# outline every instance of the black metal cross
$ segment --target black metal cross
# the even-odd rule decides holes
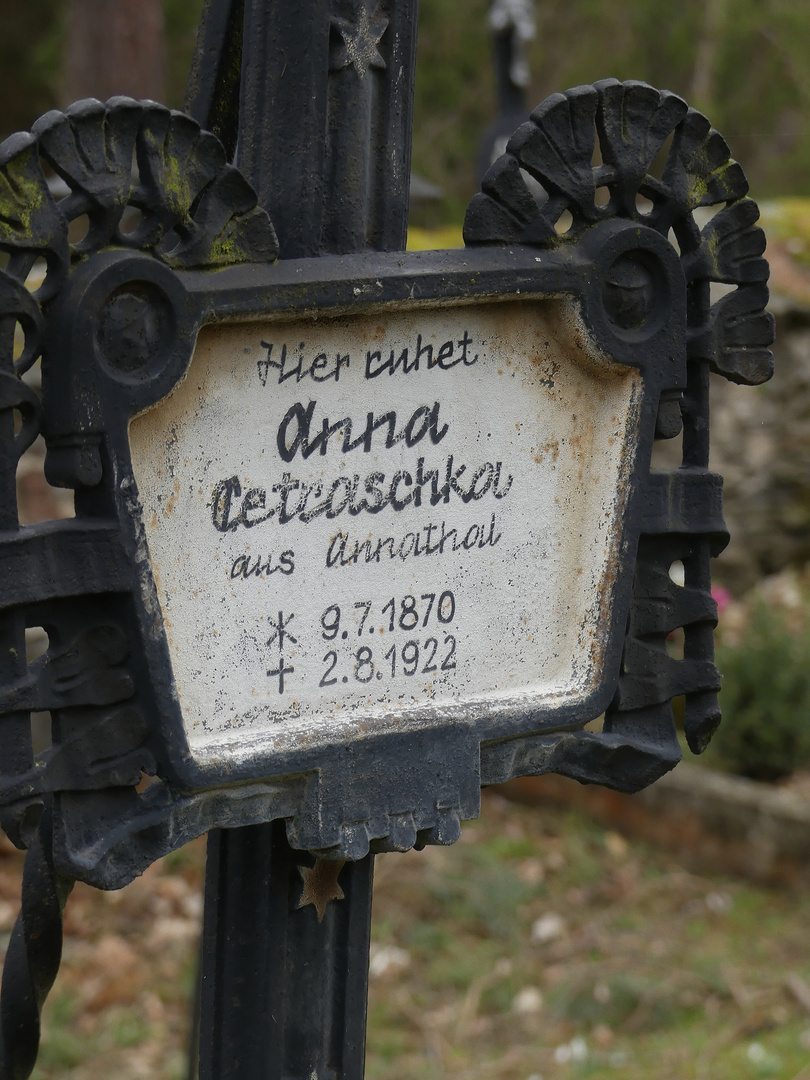
[[[416,0],[306,0],[293,4],[270,4],[257,0],[207,0],[185,107],[197,121],[222,137],[277,226],[281,258],[371,250],[403,250],[406,235],[416,34]],[[212,833],[209,837],[199,1056],[199,1080],[253,1080],[288,1077],[300,1080],[359,1080],[363,1077],[373,855],[342,867],[339,883],[321,909],[302,901],[302,854],[289,848],[282,822]],[[287,628],[291,619],[280,614],[267,644],[294,639]],[[283,661],[267,674],[279,677],[279,694],[291,669]]]
[[[456,842],[463,820],[479,813],[480,787],[548,770],[632,792],[657,778],[682,756],[670,701],[684,697],[683,730],[693,751],[703,750],[719,720],[710,560],[726,543],[719,476],[709,470],[709,371],[749,385],[767,381],[771,368],[765,241],[742,171],[706,118],[670,92],[612,78],[547,98],[516,131],[467,209],[464,252],[405,253],[417,0],[207,0],[184,115],[147,101],[85,101],[47,116],[0,147],[0,325],[0,548],[0,642],[0,825],[16,844],[28,846],[21,910],[4,963],[0,1017],[0,1077],[27,1080],[37,1057],[41,1008],[59,966],[62,909],[74,880],[116,889],[192,837],[209,830],[202,980],[192,1076],[212,1080],[360,1080],[363,1074],[373,858],[369,853]],[[258,747],[229,761],[198,752],[172,685],[184,659],[155,620],[161,558],[147,572],[145,483],[135,481],[130,419],[159,404],[185,374],[201,325],[235,320],[368,311],[510,297],[537,304],[563,295],[578,305],[576,352],[584,325],[600,357],[630,373],[639,396],[634,466],[622,471],[622,540],[596,593],[611,626],[597,637],[599,682],[577,703],[551,707],[542,693],[517,716],[508,702],[472,723],[463,691],[430,723],[405,708],[387,730],[356,724],[329,747],[304,724],[292,750]],[[40,432],[47,446],[46,478],[75,492],[76,519],[20,527],[12,501],[18,460]],[[214,486],[210,523],[221,535],[258,524],[266,492],[242,488],[236,475]],[[283,695],[293,614],[280,610],[267,643]],[[652,440],[682,433],[682,468],[650,471]],[[52,744],[34,759],[29,713],[51,710]],[[230,578],[293,572],[290,550],[274,569],[237,558]],[[47,656],[25,663],[25,626],[46,628]],[[355,653],[358,684],[373,674],[371,641]],[[665,639],[679,626],[684,630],[684,658],[669,657]],[[23,377],[42,356],[42,399]],[[25,284],[38,257],[47,276],[35,294]],[[57,203],[47,183],[54,171],[72,192]],[[71,242],[71,223],[86,215],[91,226],[82,241]],[[121,227],[130,206],[143,216],[134,234]],[[328,642],[339,633],[339,616],[321,623]],[[701,230],[695,211],[723,206]],[[712,304],[712,281],[736,287]],[[649,172],[671,134],[660,178]],[[13,349],[14,324],[25,330],[21,356]],[[603,731],[579,728],[604,711]],[[683,586],[669,574],[674,562],[684,563]],[[285,493],[301,484],[282,473]],[[283,493],[277,522],[287,522]]]

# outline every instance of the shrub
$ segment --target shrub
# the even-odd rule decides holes
[[[716,661],[723,677],[720,703],[725,717],[711,745],[718,763],[730,771],[759,780],[774,781],[786,776],[810,761],[810,622],[805,611],[802,618],[789,620],[784,612],[757,598],[751,604],[745,629],[735,645],[719,643]]]

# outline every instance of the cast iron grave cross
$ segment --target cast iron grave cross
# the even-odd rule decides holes
[[[514,134],[467,210],[464,251],[405,253],[416,20],[416,0],[208,0],[184,114],[125,98],[80,102],[0,146],[0,247],[10,258],[0,277],[0,558],[4,562],[0,603],[0,823],[27,855],[22,910],[7,951],[0,1005],[2,1076],[25,1080],[36,1061],[40,1009],[59,967],[62,909],[74,879],[116,889],[189,839],[209,831],[198,1063],[205,1080],[360,1080],[363,1069],[373,853],[455,842],[463,819],[479,813],[480,786],[549,770],[631,791],[653,781],[680,759],[670,700],[684,695],[686,739],[699,753],[719,722],[709,561],[725,544],[720,478],[708,470],[708,371],[751,384],[770,377],[765,244],[742,172],[709,122],[674,94],[611,79],[549,97]],[[75,492],[75,519],[19,527],[14,488],[18,458],[41,432],[49,482]],[[653,439],[683,437],[683,466],[675,472],[650,470]],[[51,711],[51,746],[33,754],[30,712]],[[26,663],[24,630],[37,625],[49,635],[46,655]],[[684,658],[668,655],[666,637],[684,628]],[[70,193],[55,199],[46,178],[56,173]],[[87,234],[72,242],[70,223],[87,217]],[[29,274],[41,259],[45,279],[32,292]],[[734,287],[712,305],[711,282]],[[723,207],[700,228],[695,211]]]

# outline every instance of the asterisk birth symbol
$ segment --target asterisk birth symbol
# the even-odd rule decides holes
[[[279,645],[279,649],[283,651],[285,637],[289,638],[291,642],[297,644],[297,639],[287,628],[295,616],[291,613],[285,618],[282,611],[278,611],[278,623],[268,618],[269,625],[273,628],[273,632],[267,642],[267,646],[272,645],[278,638]]]

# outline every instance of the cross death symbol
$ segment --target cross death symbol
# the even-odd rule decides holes
[[[291,666],[284,666],[284,659],[280,657],[279,666],[277,669],[268,670],[267,675],[270,676],[278,676],[279,680],[279,694],[283,694],[284,690],[284,678],[285,674],[293,673],[295,669]]]
[[[284,640],[286,636],[290,641],[297,644],[297,638],[289,632],[286,628],[294,617],[293,612],[285,618],[282,611],[278,612],[278,622],[273,622],[272,619],[268,620],[271,627],[273,627],[273,632],[268,640],[266,644],[270,646],[278,639],[279,649],[283,652]]]

